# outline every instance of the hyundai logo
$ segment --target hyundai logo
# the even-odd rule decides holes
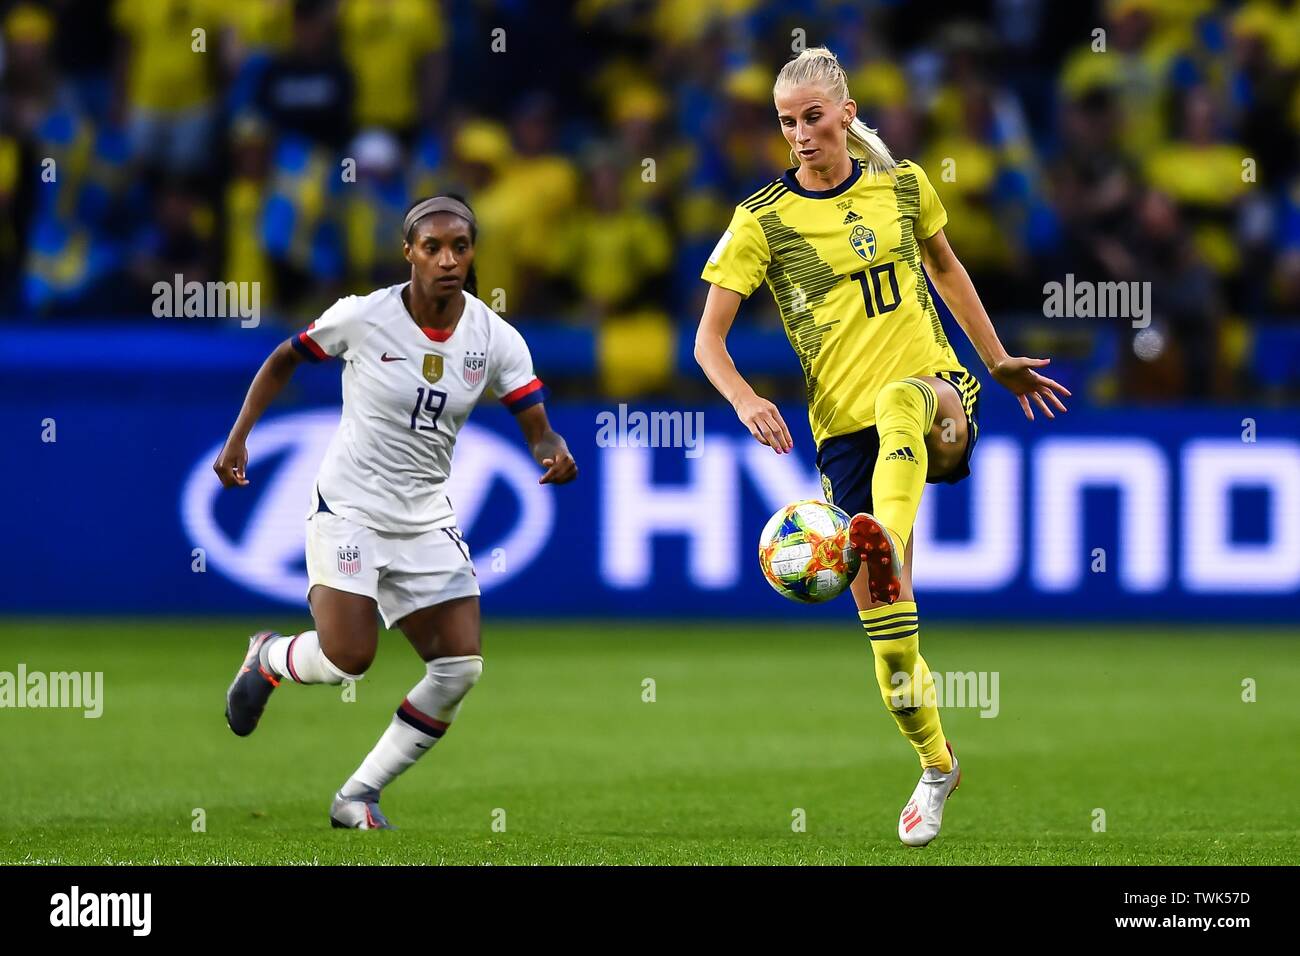
[[[249,471],[266,458],[281,456],[275,471],[242,489],[229,489],[226,494],[253,494],[257,498],[242,528],[230,533],[215,521],[216,502],[223,489],[211,467],[223,444],[214,445],[192,466],[181,495],[181,519],[192,543],[205,549],[209,565],[251,591],[292,604],[303,604],[309,586],[303,562],[307,518],[317,471],[339,422],[339,411],[332,409],[285,415],[259,424],[248,440]],[[537,466],[523,451],[490,430],[466,424],[459,434],[447,492],[455,506],[459,525],[479,560],[479,587],[486,593],[529,566],[551,535],[555,508],[547,489],[536,482]],[[503,539],[491,542],[476,541],[473,536],[475,521],[496,480],[501,479],[519,503],[520,519]],[[500,548],[507,558],[500,571],[485,573],[482,557]]]

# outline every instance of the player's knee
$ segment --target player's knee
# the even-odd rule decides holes
[[[457,703],[465,697],[481,677],[483,670],[483,658],[478,655],[436,658],[427,664],[428,679],[438,685],[441,698],[453,704]]]
[[[879,391],[876,397],[876,406],[877,410],[896,404],[910,401],[914,396],[919,397],[919,393],[913,384],[904,378],[886,383]]]
[[[478,655],[435,658],[427,663],[427,676],[422,683],[421,700],[427,700],[431,715],[437,720],[450,725],[455,719],[463,700],[482,675],[483,659]]]
[[[343,648],[325,656],[326,661],[344,679],[357,679],[366,673],[373,662],[375,655],[375,647]]]
[[[948,418],[936,421],[925,441],[929,459],[927,477],[932,478],[941,478],[959,465],[964,455],[967,441],[965,421]]]
[[[926,395],[915,383],[905,380],[889,382],[878,392],[875,402],[875,412],[879,431],[924,419],[927,409]]]

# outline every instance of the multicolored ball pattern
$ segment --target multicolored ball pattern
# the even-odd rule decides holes
[[[810,499],[789,504],[776,512],[767,523],[760,537],[759,556],[761,569],[768,582],[778,593],[791,600],[803,603],[820,603],[838,596],[850,585],[861,563],[849,542],[849,517],[844,511],[824,501]]]

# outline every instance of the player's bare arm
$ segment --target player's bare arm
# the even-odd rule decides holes
[[[757,441],[772,448],[779,454],[792,451],[793,443],[789,430],[776,406],[771,402],[759,396],[738,371],[726,348],[726,339],[742,301],[742,296],[734,291],[711,283],[696,335],[694,357],[715,389],[732,405],[737,415]]]
[[[247,458],[246,441],[253,427],[290,379],[303,360],[289,339],[279,345],[264,362],[254,377],[235,423],[213,467],[224,488],[250,484],[246,475]]]
[[[1027,418],[1034,420],[1031,398],[1050,419],[1055,417],[1048,402],[1063,412],[1067,411],[1057,394],[1070,397],[1070,390],[1034,370],[1050,364],[1050,358],[1011,357],[1002,345],[967,272],[951,248],[941,229],[920,243],[923,264],[931,280],[994,378],[1016,396]]]
[[[546,470],[539,480],[539,484],[565,484],[577,477],[578,469],[563,437],[552,430],[543,404],[538,404],[525,409],[516,416],[528,447],[535,460]]]

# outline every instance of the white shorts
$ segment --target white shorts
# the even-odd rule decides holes
[[[376,531],[329,512],[317,512],[308,518],[306,553],[309,588],[317,584],[374,598],[387,628],[411,612],[458,598],[481,594],[468,548],[455,527],[441,528],[415,534],[399,534]]]

